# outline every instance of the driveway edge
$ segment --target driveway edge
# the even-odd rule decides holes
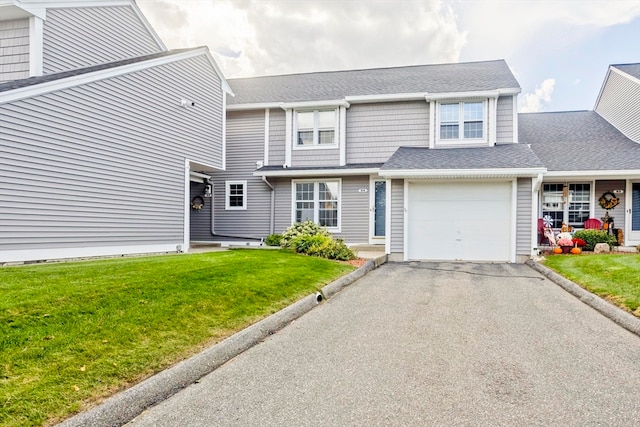
[[[109,398],[99,405],[57,424],[61,427],[97,426],[114,427],[128,423],[147,409],[159,403],[213,371],[222,365],[275,333],[314,308],[324,299],[330,298],[374,269],[386,262],[388,258],[384,255],[366,263],[356,270],[323,287],[321,293],[312,294],[252,325],[195,355]]]
[[[527,260],[526,264],[546,277],[583,302],[618,324],[624,328],[640,337],[640,319],[608,302],[602,298],[586,290],[574,282],[569,280],[550,269],[532,260]]]

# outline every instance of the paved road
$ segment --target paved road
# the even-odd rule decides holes
[[[516,265],[433,263],[386,264],[259,345],[236,358],[192,386],[133,420],[131,426],[370,426],[485,425],[639,426],[640,420],[640,338],[611,322],[526,266]]]

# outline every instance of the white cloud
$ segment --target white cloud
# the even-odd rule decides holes
[[[350,69],[458,61],[460,53],[466,42],[466,35],[458,30],[457,19],[452,7],[441,0],[405,2],[378,0],[325,1],[316,0],[302,1],[276,0],[272,1],[137,0],[138,5],[170,49],[204,45],[209,46],[227,77],[232,77],[342,69]]]
[[[552,102],[552,96],[556,81],[552,78],[544,80],[540,86],[536,88],[533,93],[527,93],[522,95],[522,99],[520,112],[525,113],[538,112],[543,111],[544,107]]]

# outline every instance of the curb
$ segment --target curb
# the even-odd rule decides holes
[[[310,295],[254,324],[199,353],[147,379],[140,383],[109,398],[98,406],[76,415],[58,424],[59,427],[101,426],[108,427],[121,426],[129,422],[149,408],[161,402],[210,373],[222,365],[255,345],[313,309],[324,299],[330,298],[374,269],[386,262],[388,258],[384,255],[366,263],[355,271],[323,287],[321,292]]]
[[[640,337],[640,319],[608,302],[600,297],[586,290],[575,283],[563,277],[554,271],[532,260],[529,260],[524,263],[543,275],[583,302],[613,321],[629,331]]]

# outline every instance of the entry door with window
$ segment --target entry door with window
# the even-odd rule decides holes
[[[636,242],[640,242],[640,182],[636,182],[631,184],[631,223],[630,232],[628,236],[627,240]]]
[[[384,243],[386,234],[386,181],[382,180],[373,180],[372,183],[373,193],[371,199],[372,208],[371,209],[371,221],[370,219],[372,233],[371,234],[371,244],[380,244]]]

